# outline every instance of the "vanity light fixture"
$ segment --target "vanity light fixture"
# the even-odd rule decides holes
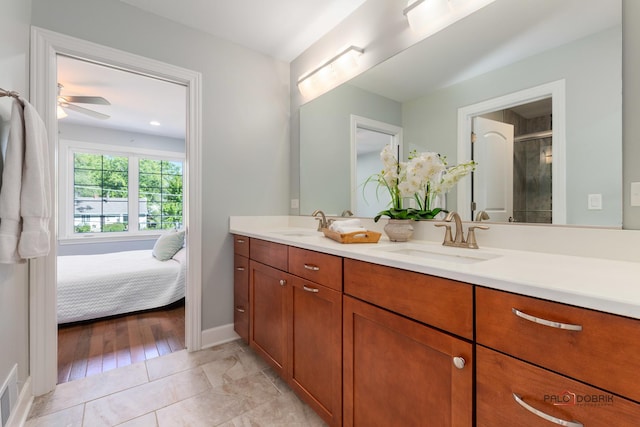
[[[350,76],[353,71],[357,66],[357,57],[364,53],[364,49],[353,45],[351,45],[339,51],[334,57],[325,61],[316,68],[300,77],[297,83],[300,92],[306,97],[311,96],[323,89],[327,88],[334,82],[343,77]]]
[[[432,35],[468,15],[495,1],[496,0],[409,0],[408,6],[402,12],[406,16],[412,30],[416,33],[424,37]]]

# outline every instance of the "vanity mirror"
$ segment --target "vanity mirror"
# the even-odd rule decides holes
[[[498,0],[325,94],[300,107],[300,214],[307,215],[319,207],[334,215],[350,208],[358,216],[372,216],[360,210],[354,200],[362,190],[357,171],[354,117],[365,118],[398,130],[405,158],[411,150],[440,152],[452,165],[468,160],[471,155],[471,136],[466,134],[475,116],[496,118],[517,115],[519,120],[546,121],[554,131],[550,141],[523,152],[530,152],[514,168],[529,168],[516,188],[520,192],[540,186],[540,180],[547,180],[554,198],[549,197],[553,213],[524,215],[516,220],[527,223],[527,218],[545,217],[557,224],[620,227],[622,223],[622,65],[621,2],[608,0],[547,0],[527,1]],[[469,204],[474,191],[469,178],[446,196],[446,207],[470,219],[473,213]],[[537,112],[514,107],[552,97],[552,111]],[[560,92],[526,94],[539,87],[561,87]],[[547,176],[539,175],[545,167]],[[515,137],[525,132],[523,127]]]

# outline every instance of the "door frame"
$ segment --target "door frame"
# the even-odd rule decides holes
[[[352,114],[350,117],[350,182],[351,186],[350,199],[350,209],[357,217],[357,191],[358,187],[357,178],[357,129],[362,128],[390,135],[394,144],[398,147],[399,162],[404,158],[403,135],[403,128],[392,124]]]
[[[201,319],[202,303],[201,232],[202,226],[201,203],[201,154],[202,148],[201,125],[201,77],[200,73],[37,27],[31,27],[31,50],[30,99],[44,121],[47,130],[50,158],[49,163],[52,194],[51,218],[49,224],[51,250],[47,256],[31,260],[29,265],[30,371],[33,396],[42,395],[54,389],[57,382],[57,311],[56,294],[57,222],[57,158],[58,130],[56,113],[57,83],[57,54],[80,58],[184,85],[187,89],[187,130],[185,144],[185,185],[186,201],[183,211],[185,228],[188,234],[185,309],[185,342],[188,352],[201,349],[202,333]]]
[[[458,128],[457,163],[467,162],[471,160],[471,145],[472,121],[474,116],[480,115],[547,98],[552,96],[553,125],[552,162],[552,224],[566,224],[566,109],[565,80],[562,79],[498,97],[467,106],[459,108],[457,122]],[[462,180],[457,187],[457,209],[462,219],[466,221],[471,221],[469,208],[471,201],[471,180]]]

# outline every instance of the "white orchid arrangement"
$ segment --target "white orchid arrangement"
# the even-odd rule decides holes
[[[475,170],[477,164],[472,161],[447,168],[446,158],[434,152],[425,152],[419,153],[414,149],[410,154],[407,162],[400,162],[395,155],[391,146],[387,144],[380,154],[383,165],[383,171],[368,178],[365,185],[371,182],[377,182],[379,191],[381,187],[387,189],[391,197],[390,208],[381,212],[373,219],[377,222],[383,215],[393,219],[431,219],[445,210],[434,206],[438,195],[445,194],[453,188],[461,178]],[[417,208],[403,208],[403,199],[412,198],[417,202]]]

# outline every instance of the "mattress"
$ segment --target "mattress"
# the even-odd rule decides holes
[[[58,256],[57,287],[57,305],[58,323],[67,323],[93,319],[160,307],[176,302],[185,296],[186,253],[184,247],[170,260],[160,261],[153,256],[151,250],[128,251],[94,255]]]

